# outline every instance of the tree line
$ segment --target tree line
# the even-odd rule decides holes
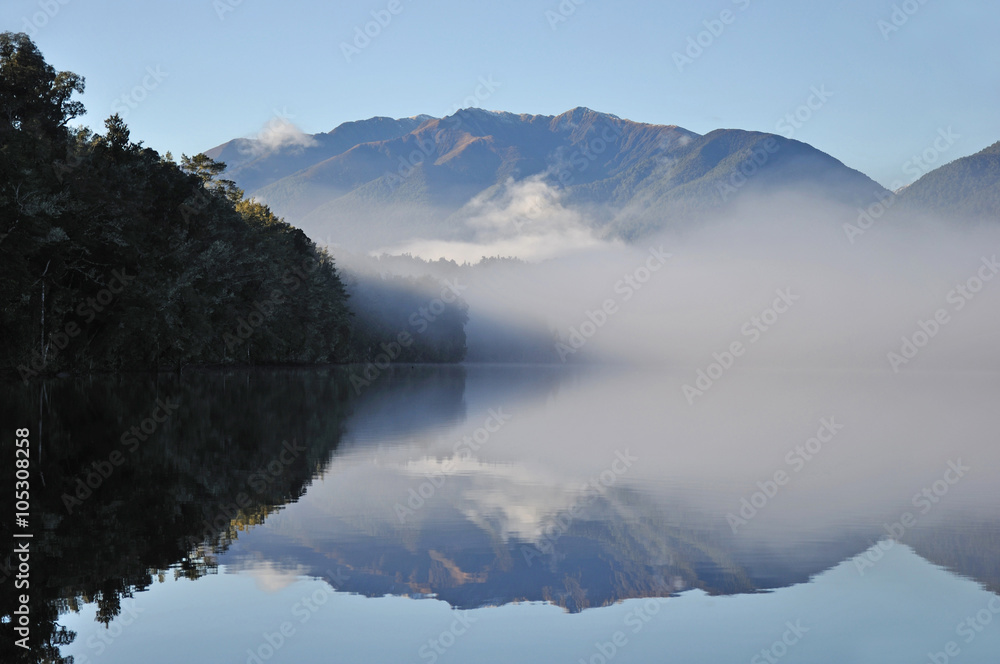
[[[201,154],[176,160],[134,141],[118,114],[106,119],[103,134],[68,124],[85,110],[72,96],[84,90],[84,79],[73,72],[56,72],[25,33],[0,33],[0,330],[0,356],[7,371],[23,380],[61,373],[178,369],[191,365],[348,363],[366,361],[380,342],[395,339],[401,314],[377,303],[353,302],[329,253],[223,177],[225,165]],[[465,352],[466,305],[457,300],[407,360],[461,361]],[[422,306],[418,296],[395,298],[391,304],[406,313]],[[365,311],[360,324],[354,310]]]

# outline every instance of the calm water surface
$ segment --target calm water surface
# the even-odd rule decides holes
[[[38,548],[35,634],[79,663],[446,662],[932,662],[1000,662],[1000,448],[997,444],[998,375],[732,372],[691,407],[679,390],[690,372],[473,365],[461,367],[399,367],[356,394],[343,370],[269,371],[51,381],[36,393],[14,390],[5,401],[5,422],[30,414],[45,484],[32,509]],[[125,459],[119,466],[100,465],[118,449]]]

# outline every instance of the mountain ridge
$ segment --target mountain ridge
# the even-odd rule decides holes
[[[1000,140],[973,154],[953,160],[925,174],[899,192],[900,209],[906,211],[959,216],[975,220],[997,219],[1000,215]]]
[[[765,196],[791,190],[817,202],[853,209],[866,207],[891,193],[863,173],[806,143],[766,132],[721,128],[702,135],[675,125],[641,123],[580,106],[554,116],[467,108],[439,119],[425,114],[398,119],[379,117],[345,123],[324,134],[290,135],[270,150],[266,139],[235,139],[207,151],[208,156],[224,161],[234,156],[224,175],[314,238],[327,239],[351,249],[368,251],[410,240],[473,241],[482,233],[473,227],[484,203],[510,206],[510,191],[521,183],[539,183],[560,208],[573,210],[597,236],[633,241],[664,228],[700,222],[722,212],[748,193]],[[933,197],[942,204],[930,210],[968,209],[982,215],[1000,207],[1000,194],[979,206],[968,204],[969,194],[944,193],[951,185],[934,171],[898,194],[920,206]],[[1000,143],[974,155],[985,172],[980,189],[1000,183]],[[970,165],[963,161],[957,168],[961,178]]]

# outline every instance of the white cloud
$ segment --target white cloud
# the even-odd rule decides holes
[[[276,114],[247,145],[248,151],[259,157],[282,149],[293,148],[303,149],[317,145],[316,139],[311,135],[305,133],[284,116]]]
[[[509,178],[499,189],[479,194],[471,200],[455,216],[469,231],[470,239],[462,241],[429,240],[415,239],[402,244],[377,250],[374,254],[387,253],[407,253],[433,260],[442,257],[462,261],[475,262],[484,256],[512,256],[531,261],[545,260],[602,244],[588,223],[583,212],[563,205],[563,191],[545,183],[543,174],[518,181]]]

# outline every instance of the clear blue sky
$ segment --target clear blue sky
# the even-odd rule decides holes
[[[399,117],[425,113],[440,117],[476,93],[481,76],[500,86],[476,106],[550,115],[581,105],[638,121],[679,125],[700,134],[721,127],[779,132],[777,122],[808,100],[813,85],[832,94],[793,134],[884,183],[912,179],[904,173],[904,162],[934,145],[939,129],[950,127],[960,137],[936,159],[936,166],[1000,140],[1000,4],[989,0],[845,0],[838,2],[738,0],[658,1],[616,0],[510,0],[492,3],[449,0],[365,0],[338,2],[311,0],[173,0],[153,3],[121,0],[3,0],[0,15],[2,29],[29,32],[53,66],[77,72],[87,78],[85,124],[98,129],[112,112],[128,107],[120,98],[147,82],[133,97],[126,119],[135,138],[158,150],[192,154],[238,136],[253,136],[279,110],[308,133],[327,131],[345,121],[380,115]],[[373,20],[372,11],[392,18],[349,63],[340,47]],[[705,31],[703,52],[679,70],[674,58],[726,9],[731,12],[717,37]],[[160,71],[159,82],[148,71]]]

